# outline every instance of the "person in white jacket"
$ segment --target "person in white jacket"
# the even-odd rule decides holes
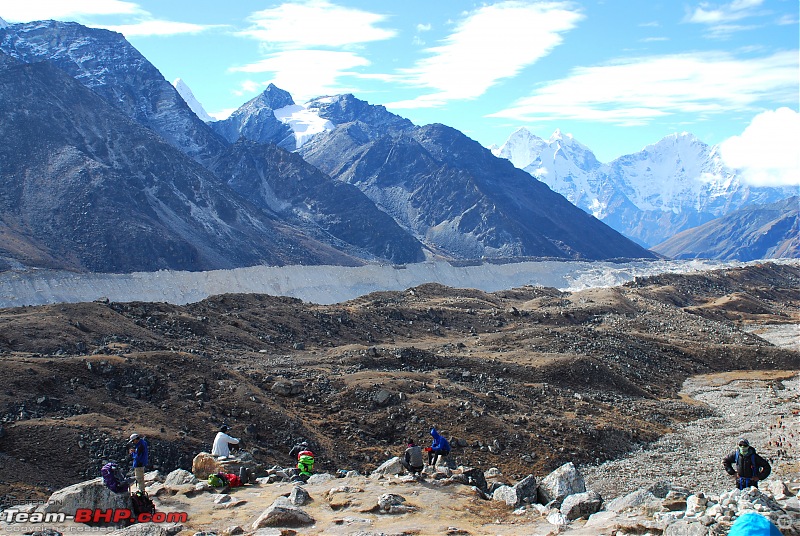
[[[229,429],[227,425],[222,425],[220,430],[216,435],[213,443],[212,452],[212,456],[225,457],[230,456],[229,444],[239,444],[240,440],[237,438],[231,436],[226,433]]]

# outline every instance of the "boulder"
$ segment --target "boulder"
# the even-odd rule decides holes
[[[513,487],[505,485],[500,485],[493,493],[491,498],[495,501],[502,502],[511,507],[516,507],[521,503],[521,499],[518,494],[516,489]]]
[[[660,507],[661,501],[654,495],[646,489],[639,489],[624,496],[616,498],[606,505],[606,510],[619,513],[641,507],[656,504]]]
[[[537,499],[538,491],[538,484],[535,477],[532,475],[528,475],[515,485],[514,487],[521,501],[525,501],[527,500],[534,501]]]
[[[706,536],[708,533],[708,528],[702,524],[698,522],[685,519],[680,519],[666,526],[663,532],[663,536]]]
[[[396,494],[387,493],[380,496],[378,500],[378,506],[380,510],[384,511],[388,511],[392,505],[393,506],[400,505],[406,501],[406,499],[400,495]]]
[[[318,473],[320,474],[315,474],[309,477],[306,483],[310,485],[321,484],[328,482],[337,478],[335,476],[328,473]]]
[[[563,500],[560,509],[561,513],[570,521],[582,518],[587,518],[591,515],[599,511],[602,505],[602,499],[600,495],[592,490],[587,492],[569,495]]]
[[[538,494],[539,502],[546,504],[552,501],[560,501],[567,496],[573,494],[586,492],[585,483],[583,477],[572,462],[568,462],[555,470],[544,478],[538,485]]]
[[[301,486],[295,486],[291,492],[289,496],[289,501],[295,506],[302,506],[311,501],[311,497],[309,493]]]
[[[252,525],[254,531],[263,527],[297,527],[314,524],[315,520],[311,516],[301,509],[295,506],[285,497],[278,497],[269,508],[264,511]]]
[[[371,473],[373,475],[393,475],[402,474],[404,471],[404,469],[401,462],[401,458],[397,457],[393,457],[382,464]]]
[[[196,478],[203,480],[207,479],[209,475],[225,470],[223,465],[219,461],[219,460],[210,454],[205,452],[201,452],[194,457],[192,464],[192,472]]]
[[[54,492],[50,497],[42,510],[45,513],[58,512],[73,516],[78,508],[107,509],[130,509],[132,505],[129,493],[115,493],[109,490],[103,483],[102,477],[93,480],[81,482]]]
[[[271,391],[281,396],[287,397],[297,395],[303,391],[303,385],[301,382],[289,380],[285,378],[280,378],[271,386]]]
[[[188,471],[183,469],[176,469],[168,474],[164,482],[164,486],[173,487],[181,485],[189,484],[193,485],[199,482],[195,475]]]

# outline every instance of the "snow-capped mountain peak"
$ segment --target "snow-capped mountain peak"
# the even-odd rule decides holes
[[[181,78],[178,78],[173,81],[173,85],[183,99],[196,115],[204,122],[210,122],[214,120],[205,110],[200,102],[198,101],[189,87]]]
[[[492,149],[493,155],[510,160],[518,169],[523,169],[530,165],[538,158],[541,153],[548,145],[546,141],[532,133],[526,127],[519,127],[508,139],[501,147]]]
[[[0,18],[0,28],[4,28],[9,26],[9,22],[8,24],[4,19]]]
[[[331,121],[320,117],[316,110],[307,107],[303,105],[292,104],[272,111],[277,119],[291,128],[296,140],[296,147],[299,148],[306,142],[316,135],[327,130],[331,130],[336,127]]]

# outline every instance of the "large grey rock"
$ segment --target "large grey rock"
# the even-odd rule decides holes
[[[501,485],[493,492],[492,497],[493,501],[504,502],[507,506],[516,507],[521,503],[521,499],[518,494],[518,491],[513,487],[505,485]]]
[[[404,471],[401,461],[400,457],[393,457],[382,464],[372,472],[372,475],[391,475],[402,474]]]
[[[619,513],[652,504],[661,504],[658,498],[646,489],[640,489],[623,496],[617,498],[606,504],[606,510],[613,511]]]
[[[532,500],[536,500],[538,493],[538,484],[535,477],[532,475],[528,475],[516,484],[514,487],[521,501]]]
[[[176,469],[168,474],[164,481],[164,484],[169,487],[189,484],[194,485],[200,481],[189,471],[182,469]]]
[[[546,504],[552,501],[558,501],[563,500],[566,496],[578,493],[582,493],[586,491],[585,484],[583,477],[572,462],[568,462],[546,476],[538,485],[538,494],[539,500],[542,504]]]
[[[685,519],[680,519],[668,525],[663,532],[663,536],[707,536],[709,533],[709,528],[700,523],[695,521],[691,522]]]
[[[297,527],[314,524],[315,520],[311,516],[301,509],[295,506],[286,497],[279,497],[270,507],[266,509],[252,525],[254,530],[264,527]]]
[[[597,493],[593,491],[588,491],[583,493],[568,495],[563,501],[560,508],[561,513],[570,521],[581,518],[587,517],[599,511],[602,505],[602,497]]]
[[[301,486],[295,486],[291,492],[289,496],[289,500],[293,505],[298,506],[302,506],[306,504],[311,501],[311,497],[309,493]]]
[[[57,512],[68,514],[73,516],[78,508],[105,509],[131,509],[131,501],[128,493],[115,493],[106,488],[101,477],[88,481],[81,482],[54,492],[43,509],[44,513]]]

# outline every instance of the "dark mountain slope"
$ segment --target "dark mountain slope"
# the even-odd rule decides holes
[[[152,271],[162,269],[204,270],[261,264],[308,263],[356,264],[355,260],[307,238],[241,199],[208,171],[160,139],[155,133],[133,122],[49,62],[10,66],[0,71],[0,134],[0,177],[0,219],[9,235],[1,240],[3,254],[33,265],[103,272]]]
[[[489,151],[456,130],[442,125],[432,125],[410,129],[396,134],[377,137],[369,126],[354,123],[344,125],[313,140],[301,151],[306,159],[334,177],[358,186],[378,205],[429,246],[445,254],[459,258],[544,256],[548,257],[597,259],[626,257],[649,258],[653,255],[574,206],[565,199],[503,159],[498,159]]]
[[[224,149],[225,142],[197,117],[174,88],[153,65],[120,34],[106,30],[89,28],[73,22],[39,21],[0,28],[0,50],[24,62],[51,61],[62,70],[99,95],[109,104],[141,124],[150,128],[171,144],[202,163]]]
[[[417,262],[424,260],[421,244],[406,232],[390,217],[376,207],[370,199],[354,186],[333,180],[306,162],[297,154],[288,152],[274,145],[266,145],[241,140],[227,150],[225,155],[211,167],[221,177],[226,177],[231,188],[257,205],[275,212],[314,235],[322,231],[328,236],[319,236],[323,240],[336,242],[338,247],[347,251],[354,250],[361,257],[376,257],[398,263]]]
[[[779,202],[763,205],[751,205],[697,227],[682,232],[653,248],[656,252],[676,259],[701,258],[747,261],[751,260],[775,258],[800,258],[800,197],[795,196]]]

